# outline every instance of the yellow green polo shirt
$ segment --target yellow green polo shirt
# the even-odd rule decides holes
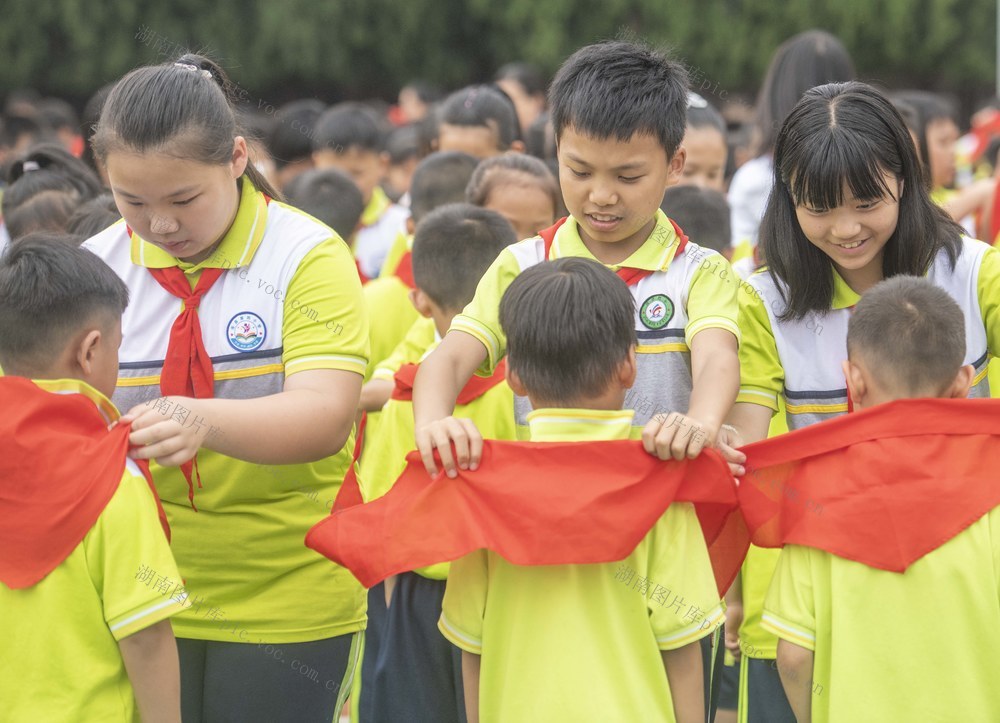
[[[725,614],[717,592],[704,538],[692,505],[674,502],[627,558],[616,563],[554,566],[515,566],[491,551],[479,550],[452,562],[438,627],[444,636],[464,651],[481,656],[479,703],[481,721],[579,721],[600,719],[674,721],[673,704],[661,653],[695,643],[721,623]],[[628,439],[633,412],[541,408],[529,414],[530,436],[536,442]]]
[[[5,721],[139,721],[134,696],[118,645],[120,641],[180,612],[185,599],[183,585],[160,521],[151,490],[137,467],[129,462],[116,492],[83,540],[62,563],[35,586],[14,590],[0,583],[0,639],[4,648],[0,660],[0,697]],[[95,403],[110,423],[119,417],[111,402],[86,383],[76,380],[35,380],[37,386],[55,393],[79,393]]]
[[[401,232],[396,237],[388,252],[379,275],[379,278],[394,276],[401,259],[406,252],[412,249],[413,235]]]
[[[395,275],[378,277],[364,285],[362,289],[368,312],[370,323],[369,331],[370,355],[366,376],[366,381],[370,379],[376,365],[386,359],[403,339],[413,324],[420,316],[409,297],[410,288]]]
[[[819,723],[850,721],[1000,721],[1000,688],[997,684],[997,651],[1000,647],[1000,507],[900,573],[883,571],[812,548],[790,545],[783,548],[764,608],[763,625],[779,637],[814,652],[812,683],[812,722]]]
[[[305,533],[329,511],[323,501],[335,498],[352,460],[354,433],[336,455],[312,463],[293,465],[257,465],[203,449],[197,455],[198,471],[205,486],[195,489],[196,512],[189,503],[187,483],[178,467],[151,466],[173,533],[173,550],[191,593],[191,605],[172,622],[178,637],[229,642],[260,643],[292,643],[319,640],[362,630],[366,622],[366,592],[350,572],[304,546]],[[330,229],[330,239],[320,242],[301,259],[284,296],[317,312],[307,316],[287,302],[283,307],[281,364],[238,373],[283,373],[285,378],[299,372],[321,369],[342,370],[364,375],[368,357],[368,321],[355,264],[348,246]],[[197,264],[187,264],[133,235],[133,262],[147,267],[178,266],[190,277],[193,287],[203,268],[243,269],[264,244],[282,244],[282,231],[297,217],[319,222],[295,208],[273,201],[269,204],[244,178],[236,219],[212,256]],[[336,319],[343,329],[336,335],[318,321]],[[163,334],[167,334],[174,319],[163,319]],[[236,377],[217,370],[215,379]],[[202,317],[203,327],[213,322]]]

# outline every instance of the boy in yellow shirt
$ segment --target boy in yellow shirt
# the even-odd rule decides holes
[[[382,638],[370,678],[365,679],[364,700],[371,696],[371,707],[361,706],[362,720],[389,723],[400,720],[446,723],[464,721],[460,658],[457,651],[438,635],[436,627],[449,566],[445,564],[401,574],[386,581],[386,598],[389,602],[384,628],[374,632]],[[412,256],[414,288],[410,298],[420,314],[433,320],[438,338],[446,332],[454,316],[470,301],[480,278],[502,250],[517,240],[512,226],[496,212],[458,202],[435,209],[421,221],[414,238]],[[406,466],[405,457],[413,448],[412,383],[418,365],[407,364],[396,371],[394,394],[383,409],[379,436],[366,451],[360,474],[367,501],[386,494]],[[490,379],[477,379],[464,390],[456,413],[474,420],[488,439],[514,439],[513,396],[500,367]],[[366,645],[366,659],[373,651]]]
[[[116,385],[122,313],[128,302],[128,291],[112,270],[91,253],[78,248],[70,237],[37,233],[14,244],[0,262],[0,363],[9,375],[0,379],[4,413],[0,419],[0,626],[0,699],[5,720],[42,721],[67,720],[180,723],[180,681],[178,655],[169,617],[180,611],[188,599],[156,511],[159,503],[138,464],[126,459],[128,427],[107,428],[119,418],[109,399]]]
[[[627,282],[636,306],[638,376],[624,406],[635,411],[631,434],[642,437],[647,449],[664,459],[696,456],[704,446],[713,444],[720,425],[735,400],[739,383],[738,362],[737,287],[727,262],[717,253],[697,247],[659,208],[666,188],[680,177],[686,156],[681,143],[686,128],[687,78],[683,67],[652,50],[629,42],[608,42],[581,48],[563,64],[550,89],[550,105],[558,146],[561,188],[570,216],[543,233],[506,249],[485,275],[472,302],[454,320],[448,335],[421,366],[414,389],[416,443],[429,473],[436,473],[435,450],[446,472],[454,477],[456,468],[476,469],[481,452],[481,436],[472,423],[451,416],[458,393],[473,374],[491,375],[506,352],[506,341],[497,319],[500,300],[507,287],[524,270],[546,260],[574,256],[596,260],[615,271]],[[526,428],[530,403],[522,396],[514,403],[519,432]]]
[[[924,720],[1000,721],[1000,690],[995,683],[995,653],[1000,640],[1000,488],[983,469],[992,470],[1000,453],[997,401],[966,400],[975,370],[962,364],[966,348],[964,315],[949,293],[923,279],[898,276],[874,286],[859,301],[848,324],[845,375],[855,410],[864,410],[799,432],[805,465],[785,481],[777,501],[745,505],[750,522],[756,509],[774,515],[784,543],[764,606],[762,625],[779,637],[776,666],[797,721]],[[752,492],[769,471],[762,465],[741,484],[741,497]],[[783,443],[773,440],[746,447],[748,463],[760,458],[761,451]],[[771,459],[773,471],[790,465]]]
[[[480,549],[452,562],[438,627],[461,651],[468,721],[550,721],[591,720],[701,723],[706,719],[700,641],[722,622],[723,612],[698,517],[690,503],[674,501],[624,560],[594,564],[514,565],[493,551]],[[629,439],[634,411],[621,408],[636,377],[636,342],[633,299],[624,283],[594,261],[576,258],[536,265],[513,281],[502,301],[499,316],[509,344],[507,376],[513,391],[527,396],[535,407],[529,418],[531,442],[581,442]],[[691,618],[662,598],[666,586],[680,593],[674,601],[704,612]],[[642,588],[631,584],[635,575],[646,581]]]

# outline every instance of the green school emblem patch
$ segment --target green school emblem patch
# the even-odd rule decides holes
[[[656,294],[647,298],[642,304],[640,308],[640,320],[647,328],[656,330],[665,326],[672,318],[674,314],[674,306],[669,297],[663,294]]]

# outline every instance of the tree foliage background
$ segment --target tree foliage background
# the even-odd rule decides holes
[[[627,30],[654,42],[670,44],[685,63],[733,97],[753,98],[774,49],[792,33],[821,27],[838,35],[852,53],[860,76],[895,88],[918,87],[952,93],[965,107],[992,94],[994,80],[996,0],[269,0],[167,0],[2,0],[0,93],[27,86],[81,103],[95,90],[139,64],[166,61],[184,49],[204,50],[223,63],[251,106],[277,105],[294,97],[315,96],[327,100],[380,97],[391,101],[403,83],[419,77],[448,89],[490,78],[497,67],[511,60],[530,60],[550,74],[577,47]]]

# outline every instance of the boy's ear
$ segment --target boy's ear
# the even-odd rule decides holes
[[[971,365],[964,365],[959,371],[951,386],[945,393],[945,398],[958,399],[967,398],[975,375],[975,368]]]
[[[634,386],[637,374],[637,367],[635,347],[634,344],[630,349],[626,358],[622,362],[618,370],[619,380],[623,389],[629,389]]]
[[[516,372],[512,370],[508,363],[505,367],[505,377],[509,387],[510,387],[514,394],[518,396],[527,397],[528,395],[527,391]]]
[[[415,309],[425,318],[431,318],[433,311],[431,301],[423,291],[418,288],[409,291],[408,296]]]
[[[869,393],[862,369],[856,364],[849,360],[842,361],[842,367],[851,400],[854,402],[855,406],[863,406],[864,397]]]
[[[77,343],[73,353],[73,360],[80,371],[83,379],[86,380],[90,378],[95,370],[94,366],[102,339],[102,333],[100,329],[91,329],[83,335]]]
[[[415,223],[411,215],[406,220],[406,229],[408,235],[413,235],[415,231]]]
[[[682,144],[677,149],[669,161],[668,187],[674,185],[683,177],[683,171],[686,160],[686,150]]]

